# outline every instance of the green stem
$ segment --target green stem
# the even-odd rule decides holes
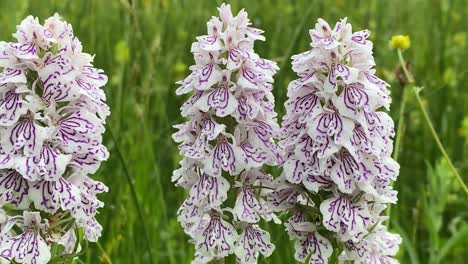
[[[399,154],[405,127],[405,112],[407,101],[408,93],[407,95],[408,85],[403,86],[402,100],[400,106],[399,113],[398,124],[396,132],[396,136],[393,154],[393,160],[398,161]],[[410,85],[414,84],[414,80],[409,73],[404,60],[401,49],[398,49],[397,52],[400,64],[407,80]],[[391,211],[391,204],[389,204],[386,210],[386,215],[390,217]],[[389,219],[387,222],[387,227],[389,227],[390,221]]]
[[[468,189],[460,175],[453,164],[450,158],[440,140],[437,134],[426,110],[419,94],[422,89],[421,87],[413,87],[419,107],[423,115],[425,121],[430,130],[431,134],[439,149],[444,158],[446,159],[452,172],[456,177],[466,194],[468,194]],[[399,48],[397,51],[399,59],[401,65],[406,78],[408,80],[409,84],[413,84],[414,82],[412,75],[410,75],[403,57],[402,52]],[[388,208],[386,212],[389,212]],[[395,155],[398,157],[398,154]]]
[[[405,118],[404,117],[408,94],[407,95],[407,91],[409,87],[406,84],[404,88],[403,86],[402,102],[401,102],[399,114],[398,125],[396,133],[396,138],[394,150],[393,155],[393,159],[398,162],[398,158],[403,135],[404,133]],[[414,81],[413,77],[409,73],[408,69],[407,69],[405,61],[403,57],[401,49],[398,49],[397,52],[400,64],[402,68],[406,78],[408,81],[409,85],[413,85]]]
[[[402,138],[404,133],[405,121],[405,111],[407,98],[408,96],[406,91],[408,90],[405,86],[403,89],[402,99],[399,111],[398,126],[397,125],[396,136],[395,145],[393,155],[393,160],[398,161],[399,154],[400,150],[400,147],[402,143]]]
[[[414,79],[412,75],[409,72],[406,66],[406,63],[403,57],[401,49],[397,49],[397,53],[398,55],[399,61],[403,70],[405,76],[409,84],[413,84],[414,83]]]
[[[112,263],[111,259],[107,253],[98,241],[97,243],[96,243],[99,250],[99,252],[100,250],[104,261],[105,262],[108,264],[112,264]]]
[[[447,161],[451,171],[456,177],[465,193],[468,194],[468,189],[464,182],[462,178],[453,164],[450,158],[440,140],[434,128],[432,123],[426,110],[419,94],[422,89],[422,88],[418,87],[414,87],[414,90],[418,104],[423,115],[424,119],[426,123],[429,128],[430,132],[440,151],[443,156]]]

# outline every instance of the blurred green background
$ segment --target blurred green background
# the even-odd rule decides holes
[[[196,36],[206,34],[206,21],[215,14],[222,1],[147,0],[56,0],[52,1],[0,0],[0,40],[10,41],[18,23],[29,14],[44,19],[58,12],[74,26],[75,33],[83,43],[85,51],[96,54],[95,66],[104,69],[111,80],[105,89],[112,112],[107,124],[106,143],[112,156],[100,169],[96,176],[110,187],[110,192],[101,196],[106,205],[97,218],[105,228],[99,244],[91,244],[78,263],[190,263],[194,250],[176,220],[176,211],[186,195],[183,190],[174,187],[170,180],[172,172],[178,165],[179,158],[176,144],[171,140],[172,125],[182,122],[178,109],[185,99],[175,95],[176,82],[188,74],[188,68],[193,62],[190,47]],[[437,131],[464,180],[468,182],[468,146],[466,138],[468,134],[468,53],[467,48],[468,0],[318,1],[242,0],[229,2],[236,13],[240,8],[246,8],[255,27],[265,29],[267,42],[257,42],[256,50],[263,57],[277,61],[282,70],[275,77],[276,111],[283,117],[287,84],[296,77],[290,68],[290,56],[308,49],[310,40],[308,30],[313,27],[317,18],[321,17],[334,24],[337,19],[347,16],[355,30],[369,28],[372,33],[378,75],[391,84],[393,101],[391,114],[397,124],[403,87],[395,76],[397,56],[389,47],[388,40],[395,34],[409,34],[413,45],[405,53],[418,84],[425,86],[422,96]],[[399,191],[399,204],[392,208],[391,230],[402,235],[404,243],[398,256],[402,263],[464,263],[468,257],[468,197],[464,194],[443,160],[424,123],[414,97],[410,97],[407,107],[405,127],[400,157],[401,171],[396,187]],[[293,248],[281,226],[268,228],[273,232],[272,238],[278,249],[271,257],[260,263],[292,263]]]

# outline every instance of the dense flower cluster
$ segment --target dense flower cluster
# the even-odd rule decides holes
[[[393,263],[397,261],[390,257],[396,254],[401,238],[397,235],[389,234],[381,223],[387,218],[380,215],[387,203],[396,203],[397,197],[390,183],[398,178],[399,166],[390,156],[392,152],[393,122],[388,114],[378,109],[384,108],[388,110],[391,100],[387,88],[388,84],[375,76],[372,42],[368,40],[369,30],[354,32],[345,19],[339,21],[333,29],[320,18],[314,29],[310,31],[312,49],[293,57],[293,70],[300,76],[288,86],[288,99],[285,104],[287,113],[283,120],[282,137],[280,144],[286,153],[283,174],[278,180],[279,186],[269,199],[277,210],[290,210],[293,214],[286,224],[291,239],[295,239],[296,259],[303,262],[307,260],[311,263],[326,263],[333,253],[342,261],[349,260],[359,263]],[[344,248],[343,252],[337,252],[339,248]]]
[[[17,41],[9,43],[0,42],[0,237],[0,262],[31,263],[47,263],[51,257],[51,244],[56,243],[64,246],[64,255],[77,250],[75,231],[79,228],[83,228],[86,240],[95,241],[100,235],[102,228],[96,220],[95,215],[103,203],[97,199],[96,194],[107,191],[107,186],[92,179],[87,175],[93,174],[108,156],[107,148],[101,144],[105,119],[109,113],[108,106],[104,103],[105,95],[101,87],[106,84],[107,78],[102,71],[92,67],[93,56],[83,52],[80,41],[73,35],[72,27],[57,15],[48,18],[42,26],[36,18],[30,16],[21,22],[14,36]]]
[[[260,58],[253,50],[254,40],[264,40],[263,31],[251,27],[245,11],[241,10],[236,17],[232,15],[230,6],[224,4],[219,8],[220,18],[214,16],[208,23],[208,35],[198,37],[192,48],[196,64],[190,67],[192,73],[181,82],[176,94],[194,93],[181,108],[182,115],[188,118],[188,122],[175,126],[179,131],[172,136],[176,142],[180,142],[179,149],[184,158],[181,162],[181,168],[174,172],[173,179],[179,186],[189,190],[189,195],[178,212],[178,219],[195,244],[196,256],[194,263],[205,263],[234,253],[240,263],[256,263],[259,255],[269,256],[274,249],[269,234],[257,224],[262,218],[268,221],[276,219],[265,198],[274,182],[273,177],[262,171],[263,164],[274,165],[280,164],[282,155],[274,140],[280,133],[276,120],[272,90],[273,75],[279,69],[274,62]]]

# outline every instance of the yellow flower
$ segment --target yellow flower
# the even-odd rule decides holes
[[[393,35],[391,39],[390,44],[393,49],[398,49],[403,50],[407,49],[410,45],[410,37],[407,35]]]

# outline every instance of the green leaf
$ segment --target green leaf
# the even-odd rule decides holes
[[[465,239],[468,235],[468,226],[466,223],[459,231],[454,233],[454,234],[444,245],[439,252],[436,259],[439,264],[442,260],[450,251],[452,249],[456,246],[461,243],[465,243],[464,237]]]
[[[410,240],[406,232],[402,229],[398,220],[399,219],[395,219],[393,222],[394,227],[395,227],[402,238],[403,245],[411,260],[411,263],[414,264],[419,264],[419,258],[416,250],[412,244],[411,245]]]

